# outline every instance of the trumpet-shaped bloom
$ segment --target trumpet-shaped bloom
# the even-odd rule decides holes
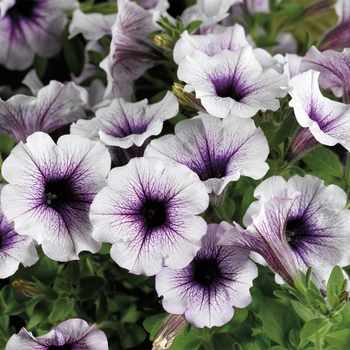
[[[238,247],[218,245],[219,240],[223,233],[232,226],[227,223],[209,224],[206,235],[202,239],[202,247],[189,265],[182,269],[173,269],[166,266],[156,277],[156,289],[159,296],[164,295],[162,303],[165,310],[174,314],[184,314],[188,322],[198,327],[205,327],[221,326],[230,321],[234,314],[233,306],[241,308],[246,307],[252,300],[249,290],[258,274],[256,265],[249,258],[249,251]]]
[[[72,21],[69,26],[69,30],[70,34],[69,39],[75,36],[81,32],[86,40],[91,40],[96,41],[106,35],[111,36],[111,28],[116,18],[116,14],[103,15],[99,13],[93,13],[87,14],[83,13],[80,9],[76,9],[73,13]]]
[[[231,114],[244,118],[250,118],[260,110],[265,111],[268,109],[275,111],[279,108],[279,102],[277,98],[285,96],[286,92],[281,89],[281,86],[287,86],[287,77],[278,73],[272,69],[264,71],[261,65],[255,57],[250,46],[246,46],[233,52],[226,50],[222,51],[214,56],[210,57],[199,51],[195,51],[181,60],[178,70],[178,78],[188,83],[183,90],[187,92],[195,91],[196,97],[200,99],[202,104],[209,113],[217,117],[224,118]]]
[[[50,57],[56,54],[60,49],[61,45],[62,31],[67,21],[65,12],[73,10],[79,6],[78,1],[72,0],[28,0],[24,1],[20,0],[3,0],[0,9],[0,63],[9,69],[23,70],[27,68],[32,64],[36,53],[43,57]]]
[[[54,349],[87,350],[108,350],[108,343],[107,338],[104,332],[98,329],[96,325],[90,327],[87,322],[81,319],[69,319],[69,320],[62,322],[55,328],[45,335],[34,337],[31,331],[30,333],[23,327],[18,334],[14,334],[9,340],[6,346],[5,350],[16,350],[20,349],[25,350],[50,350]]]
[[[91,203],[95,195],[105,184],[105,179],[110,168],[110,159],[107,149],[99,142],[94,142],[76,135],[66,135],[61,137],[56,145],[48,134],[37,132],[27,138],[27,143],[19,143],[4,162],[2,168],[2,174],[5,180],[10,183],[2,189],[1,200],[4,214],[9,221],[14,221],[16,231],[21,235],[27,235],[35,239],[42,247],[45,254],[52,259],[60,261],[66,261],[77,259],[80,251],[87,250],[96,253],[102,245],[91,238],[92,227],[88,215]]]
[[[182,13],[181,17],[185,27],[191,22],[196,20],[200,20],[203,22],[198,29],[201,34],[208,34],[212,32],[218,22],[225,18],[229,15],[228,11],[231,6],[241,1],[239,0],[218,0],[214,2],[211,0],[198,0],[195,5],[189,7]]]
[[[14,274],[17,270],[20,262],[25,266],[30,266],[36,263],[39,258],[36,251],[34,240],[26,236],[20,236],[15,232],[13,223],[9,223],[3,214],[1,207],[0,208],[0,279],[6,278]]]
[[[322,180],[308,174],[304,178],[297,176],[292,177],[286,182],[281,176],[276,176],[266,179],[255,189],[254,196],[259,200],[252,203],[248,209],[243,219],[246,229],[237,224],[225,233],[219,244],[230,244],[252,250],[262,256],[270,267],[286,282],[292,286],[299,269],[305,273],[308,267],[313,266],[313,279],[320,287],[323,281],[327,280],[332,269],[336,265],[344,266],[350,264],[350,230],[349,226],[350,212],[344,208],[346,201],[346,195],[344,191],[335,185],[325,187]]]
[[[187,31],[185,31],[181,34],[181,38],[175,44],[173,53],[174,61],[178,64],[187,55],[191,55],[196,49],[204,53],[208,56],[213,56],[224,50],[234,51],[244,46],[249,45],[245,35],[244,28],[238,24],[236,24],[227,28],[223,32],[204,35],[189,35]],[[251,51],[255,57],[263,68],[263,71],[269,68],[273,68],[280,73],[280,69],[277,62],[265,49],[255,48]]]
[[[165,120],[173,117],[177,114],[179,106],[177,99],[170,91],[166,95],[160,102],[149,105],[147,99],[135,103],[127,102],[123,98],[113,99],[111,104],[107,107],[101,108],[96,111],[96,117],[90,120],[78,120],[76,124],[72,124],[71,129],[72,133],[88,137],[99,137],[104,144],[116,147],[110,148],[114,163],[118,165],[124,165],[134,156],[143,156],[144,147],[143,145],[149,136],[154,135],[158,135],[161,131]],[[131,153],[128,155],[128,148]],[[137,148],[142,148],[137,152]]]
[[[291,145],[288,152],[288,160],[295,158],[311,145],[315,146],[317,142],[311,138],[310,132],[318,142],[322,144],[332,146],[339,143],[350,151],[350,106],[342,103],[331,100],[323,96],[319,89],[318,82],[319,72],[310,70],[292,78],[289,83],[292,88],[289,94],[293,97],[289,104],[294,110],[295,116],[302,127],[307,129],[302,129],[292,141]]]
[[[72,83],[65,85],[57,81],[51,81],[49,85],[44,87],[37,92],[37,97],[22,95],[16,95],[5,101],[0,100],[0,132],[9,134],[14,137],[17,141],[25,141],[27,137],[37,131],[41,131],[49,133],[64,125],[69,124],[81,118],[86,118],[85,108],[88,97],[85,89]]]
[[[323,89],[331,89],[334,95],[337,97],[343,96],[344,103],[350,104],[350,48],[346,48],[341,52],[337,52],[332,50],[328,50],[323,52],[318,51],[313,45],[302,60],[300,67],[301,72],[311,69],[316,71],[320,71],[319,84]]]
[[[91,206],[90,217],[94,229],[93,236],[96,240],[113,244],[110,252],[112,259],[132,273],[136,274],[155,275],[165,266],[173,268],[183,268],[191,261],[201,246],[200,240],[206,230],[206,222],[200,217],[195,215],[202,213],[208,207],[208,196],[205,188],[196,174],[181,164],[167,165],[157,158],[134,158],[125,166],[112,169],[108,177],[108,185],[98,193]]]
[[[190,35],[186,30],[182,33],[180,38],[175,44],[173,53],[174,61],[178,64],[186,55],[191,54],[194,50],[198,50],[209,56],[212,56],[226,49],[232,51],[234,51],[239,48],[248,44],[243,27],[236,23],[234,26],[229,27],[223,32],[214,34],[202,35]]]
[[[132,91],[131,82],[142,75],[145,71],[153,66],[154,61],[160,56],[156,48],[151,39],[147,39],[148,34],[160,28],[155,25],[152,13],[146,10],[134,3],[128,0],[118,0],[118,12],[116,20],[112,27],[112,40],[109,54],[100,64],[101,68],[106,71],[108,81],[105,94],[105,98],[110,99],[117,97],[122,97],[129,101]]]
[[[166,161],[174,161],[185,165],[198,174],[199,178],[204,182],[208,193],[213,192],[219,196],[229,181],[238,181],[241,175],[247,176],[257,179],[263,178],[269,168],[265,161],[269,152],[267,141],[261,129],[256,128],[253,120],[245,120],[233,116],[229,116],[223,120],[200,112],[198,117],[179,122],[175,128],[175,135],[167,135],[152,141],[146,148],[145,155],[160,158]]]
[[[338,21],[337,25],[332,28],[321,38],[319,48],[322,51],[329,49],[338,50],[346,48],[350,46],[350,2],[347,0],[337,0],[335,7],[335,10],[338,16]]]

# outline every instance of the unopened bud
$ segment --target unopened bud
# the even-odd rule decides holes
[[[172,37],[168,35],[163,33],[164,34],[159,34],[154,36],[153,40],[155,44],[156,45],[162,48],[171,50],[174,48],[175,42]]]
[[[186,327],[187,323],[186,319],[185,319],[184,315],[171,315],[167,318],[166,318],[157,334],[156,334],[155,338],[153,342],[153,346],[152,350],[164,350],[169,349],[172,345],[177,335],[179,335],[184,328]]]
[[[173,83],[172,90],[174,94],[178,99],[179,104],[183,107],[187,109],[195,109],[193,110],[204,112],[202,113],[207,113],[206,109],[202,105],[200,100],[195,97],[195,93],[193,92],[184,92],[183,89],[184,89],[184,85],[177,83]]]
[[[38,289],[33,282],[28,281],[20,279],[17,279],[12,282],[12,287],[23,294],[27,296],[32,298],[38,295],[43,294],[43,292]]]

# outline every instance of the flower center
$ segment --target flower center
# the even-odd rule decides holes
[[[192,263],[193,267],[194,267],[193,272],[193,278],[196,283],[204,287],[208,287],[213,284],[216,280],[220,278],[221,274],[216,260],[214,259],[208,259],[202,260],[198,259],[194,259]]]
[[[27,0],[25,1],[21,0],[17,0],[14,6],[7,11],[7,15],[11,17],[15,21],[19,19],[20,17],[30,19],[32,16],[35,8],[37,4],[37,0]]]
[[[298,219],[288,220],[286,226],[285,231],[285,235],[287,243],[292,247],[295,247],[299,238],[304,235],[304,231],[302,228],[303,222],[300,218]]]
[[[165,224],[167,220],[167,213],[165,204],[161,201],[151,199],[147,199],[143,204],[140,213],[143,217],[145,220],[148,227],[149,228],[154,228],[159,227]]]
[[[74,201],[74,194],[70,184],[66,179],[61,179],[59,180],[51,180],[46,182],[45,187],[45,191],[44,200],[46,204],[56,210],[62,205],[62,203],[70,201]]]
[[[213,82],[217,96],[222,97],[229,97],[239,102],[246,94],[245,88],[239,84],[231,77],[226,77],[222,78],[219,78],[213,81]]]
[[[72,345],[70,344],[64,344],[66,345],[58,346],[50,346],[49,345],[48,350],[70,350],[72,349]]]

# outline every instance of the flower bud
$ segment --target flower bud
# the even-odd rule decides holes
[[[172,37],[164,33],[162,34],[155,35],[154,39],[153,40],[156,46],[157,45],[159,47],[170,50],[173,50],[175,43],[175,42]]]
[[[38,295],[43,294],[43,292],[38,289],[33,282],[28,281],[21,279],[17,279],[12,282],[12,287],[23,294],[27,296],[32,298]]]
[[[172,91],[177,98],[178,98],[179,104],[183,107],[187,109],[194,109],[198,111],[200,111],[204,113],[207,113],[206,109],[204,108],[199,99],[196,98],[194,92],[189,93],[183,91],[184,87],[184,85],[176,83],[174,83],[172,87]]]
[[[152,350],[164,350],[169,349],[172,345],[177,335],[184,329],[187,324],[187,322],[184,315],[175,315],[173,314],[166,318],[157,334],[156,334],[155,338],[153,342],[153,346]]]

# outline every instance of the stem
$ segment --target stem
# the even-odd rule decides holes
[[[322,350],[323,348],[322,344],[322,342],[323,344],[321,335],[318,331],[315,335],[315,349],[318,350]]]

